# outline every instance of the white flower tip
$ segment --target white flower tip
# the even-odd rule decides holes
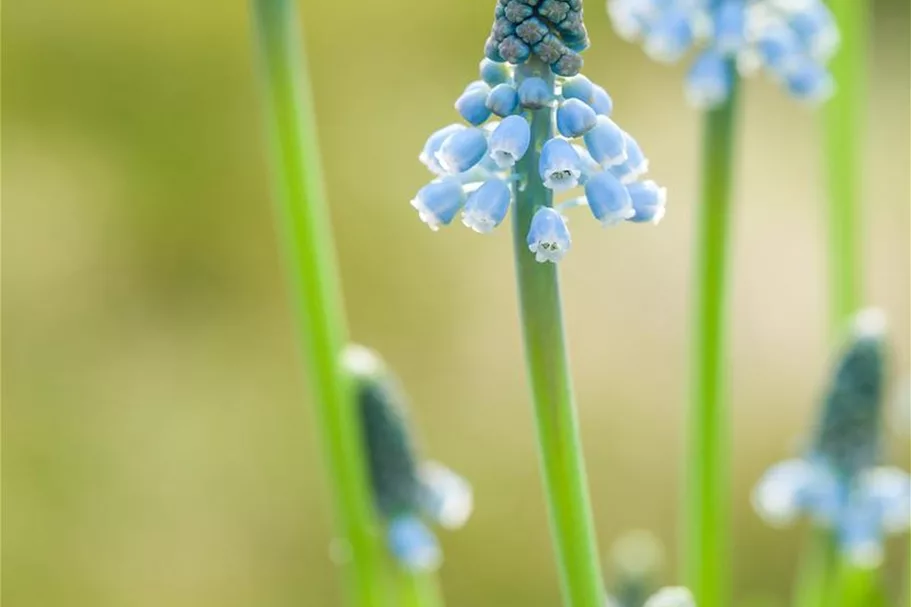
[[[636,212],[632,205],[613,214],[606,215],[601,221],[602,227],[606,228],[622,224],[625,221],[635,217]]]
[[[490,234],[497,225],[492,218],[488,215],[467,211],[463,211],[462,218],[463,225],[471,229],[475,232],[481,234]]]
[[[494,150],[490,152],[490,156],[498,167],[502,169],[508,169],[514,166],[517,160],[516,156],[510,152],[503,150]]]
[[[793,481],[775,472],[781,470],[780,466],[770,470],[754,489],[751,495],[751,504],[759,516],[768,524],[774,527],[784,527],[794,522],[800,512],[795,497],[795,486]]]
[[[877,338],[884,335],[887,327],[886,317],[884,311],[878,308],[871,307],[860,311],[855,316],[853,323],[853,333],[860,338]]]
[[[551,172],[544,181],[544,186],[556,193],[566,191],[574,188],[578,186],[581,171],[574,169],[566,169]]]
[[[643,607],[695,607],[695,600],[691,592],[686,587],[668,587],[660,590],[649,598]]]
[[[427,225],[432,231],[437,232],[440,228],[440,220],[435,214],[428,210],[419,198],[415,198],[410,201],[411,206],[418,211],[419,219]]]
[[[650,222],[653,225],[658,225],[666,214],[666,208],[663,204],[661,207],[657,209],[655,213]]]
[[[603,160],[602,167],[606,169],[612,167],[619,166],[623,164],[627,161],[628,157],[625,149],[623,152],[613,157],[609,157]]]
[[[353,343],[346,346],[343,351],[341,356],[342,364],[345,370],[352,375],[361,377],[370,376],[377,376],[383,371],[384,367],[383,361],[376,352],[365,346]]]
[[[445,466],[435,461],[427,461],[422,464],[419,472],[422,484],[426,492],[423,506],[424,512],[445,529],[456,529],[464,526],[473,511],[473,492],[470,484],[463,478]]]

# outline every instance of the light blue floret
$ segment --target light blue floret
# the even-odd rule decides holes
[[[543,146],[539,160],[539,174],[545,186],[555,192],[563,191],[577,186],[581,173],[580,160],[577,152],[569,142],[563,139],[555,138],[547,141]]]
[[[462,93],[455,103],[455,108],[466,121],[476,126],[482,124],[490,117],[491,113],[486,104],[488,95],[491,90],[485,84],[483,87],[477,86],[471,88]]]
[[[388,544],[391,552],[404,567],[412,571],[432,571],[438,568],[442,560],[442,554],[436,538],[432,532],[417,518],[413,516],[401,516],[391,521],[388,526],[387,535]]]
[[[591,103],[593,91],[593,83],[586,77],[580,74],[565,81],[562,86],[562,94],[565,99],[577,99],[587,104]]]
[[[467,128],[455,132],[447,137],[443,142],[435,156],[441,167],[451,174],[464,172],[472,168],[483,159],[487,151],[487,139],[484,131],[477,128]]]
[[[504,118],[491,134],[488,147],[490,156],[499,168],[507,168],[511,167],[524,156],[528,149],[530,141],[530,127],[525,118],[521,116],[515,115]]]
[[[463,124],[451,124],[436,131],[428,138],[419,156],[419,160],[434,174],[441,175],[447,172],[441,165],[435,156],[447,138],[455,133],[467,129]]]
[[[466,200],[461,181],[457,176],[445,176],[426,185],[419,191],[410,204],[418,211],[420,219],[428,225],[434,231],[438,230],[441,225],[449,225]]]
[[[502,117],[508,116],[515,113],[519,105],[519,100],[518,93],[515,87],[510,84],[504,83],[496,86],[491,90],[487,98],[487,107],[495,114]]]
[[[492,61],[485,57],[480,63],[479,68],[480,75],[483,81],[492,87],[502,83],[506,83],[510,81],[512,77],[510,68],[505,64]]]
[[[538,77],[529,77],[523,81],[518,90],[520,102],[523,107],[531,109],[539,109],[550,105],[554,99],[552,88],[542,79]]]
[[[495,178],[485,182],[469,196],[463,211],[462,221],[464,225],[479,233],[489,233],[505,219],[511,202],[511,193],[508,185],[503,180]]]
[[[557,130],[565,137],[572,138],[581,137],[595,126],[597,120],[597,116],[594,110],[588,105],[578,99],[573,98],[565,101],[558,107],[556,117]]]
[[[613,102],[611,98],[604,88],[598,85],[594,85],[590,104],[592,108],[598,115],[607,116],[611,115],[613,107]]]
[[[584,142],[589,152],[596,162],[606,167],[622,164],[627,160],[626,140],[623,130],[609,118],[599,115],[596,126],[584,135]]]
[[[746,16],[745,12],[746,8],[743,0],[723,0],[714,10],[713,16],[714,28],[714,50],[724,56],[732,56],[742,49],[745,43]]]
[[[729,63],[719,52],[711,49],[702,52],[693,63],[687,75],[686,82],[686,96],[692,106],[701,109],[709,109],[717,106],[726,100],[729,95],[733,76]]]
[[[623,133],[625,147],[627,155],[626,160],[618,165],[611,166],[609,170],[625,184],[631,183],[647,172],[649,164],[640,147],[636,141],[627,132]]]
[[[648,31],[645,38],[645,51],[653,59],[660,62],[670,63],[678,60],[684,55],[693,43],[694,39],[694,31],[688,14],[683,10],[674,8],[664,12]]]
[[[549,262],[556,263],[562,259],[571,247],[570,235],[564,218],[560,213],[549,207],[541,207],[533,217],[527,237],[527,243],[530,251],[535,254],[538,263]]]
[[[804,10],[793,13],[789,19],[789,24],[813,58],[822,61],[829,59],[834,53],[839,43],[839,33],[832,13],[825,5],[820,2],[811,5]]]
[[[817,63],[807,59],[794,63],[784,76],[785,83],[788,90],[795,98],[810,102],[817,102],[828,98],[834,90],[834,84],[830,74]]]
[[[627,186],[634,212],[633,216],[628,219],[635,223],[648,223],[657,224],[664,217],[666,205],[666,190],[653,181],[648,181],[631,183]]]
[[[614,175],[607,171],[602,171],[588,178],[585,184],[585,195],[590,209],[595,218],[604,226],[614,225],[631,218],[635,213],[629,190]]]

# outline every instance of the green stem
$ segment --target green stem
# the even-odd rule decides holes
[[[725,368],[726,284],[730,204],[731,200],[735,110],[739,84],[735,76],[730,96],[724,105],[707,113],[705,120],[701,205],[697,243],[693,350],[686,484],[686,531],[685,554],[686,580],[700,607],[719,607],[726,605],[727,585],[730,575],[730,564],[727,541],[729,522],[728,488],[729,436],[727,413],[724,400]]]
[[[887,598],[882,588],[880,572],[879,568],[859,568],[843,561],[839,565],[836,586],[836,600],[825,606],[842,607],[887,607]]]
[[[399,582],[398,586],[400,597],[399,603],[400,607],[442,607],[444,603],[437,576],[433,572],[426,573],[410,572],[402,570],[398,571]]]
[[[554,264],[537,262],[525,243],[532,218],[537,208],[552,205],[552,195],[539,178],[538,161],[543,143],[552,136],[552,107],[531,112],[532,139],[529,151],[515,168],[524,181],[514,185],[515,207],[512,224],[522,329],[537,427],[537,434],[552,536],[554,542],[565,605],[575,607],[603,607],[604,591],[586,483],[583,458],[565,348],[557,270]],[[553,76],[547,66],[534,58],[517,70],[518,85],[527,77],[538,76],[553,84]]]
[[[271,139],[276,208],[292,283],[299,338],[304,348],[333,495],[338,533],[350,550],[350,565],[347,569],[347,585],[351,604],[362,606],[380,605],[382,595],[382,551],[368,485],[359,424],[354,406],[352,385],[339,366],[339,356],[347,337],[330,224],[323,188],[312,98],[305,62],[300,59],[303,49],[297,11],[293,0],[252,0],[252,11],[255,22],[268,128]]]
[[[868,21],[867,0],[831,0],[830,5],[841,34],[841,47],[829,65],[836,87],[836,93],[824,108],[827,162],[828,166],[830,289],[831,322],[837,334],[861,303],[862,293],[858,239],[861,215],[858,211],[858,200],[864,155],[862,147],[862,117],[864,105],[866,50]]]
[[[812,531],[800,555],[800,563],[794,588],[793,601],[794,607],[828,607],[837,570],[837,555],[832,531],[828,529],[815,527]]]

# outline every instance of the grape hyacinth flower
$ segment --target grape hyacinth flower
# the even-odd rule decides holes
[[[795,98],[810,102],[822,102],[832,94],[834,86],[826,65],[839,46],[839,33],[832,15],[823,0],[607,0],[608,13],[618,35],[630,41],[640,41],[647,55],[656,61],[668,63],[679,61],[692,47],[700,50],[689,71],[686,82],[686,95],[694,106],[705,109],[719,107],[729,96],[735,68],[744,76],[763,70],[779,83]]]
[[[884,383],[884,320],[880,310],[866,310],[856,316],[849,341],[836,369],[825,399],[820,422],[814,434],[810,448],[804,457],[785,461],[773,466],[758,483],[753,493],[753,504],[760,516],[770,524],[783,525],[791,522],[801,514],[809,515],[815,523],[834,532],[840,551],[857,568],[875,568],[883,559],[882,536],[905,532],[911,524],[911,477],[899,468],[878,466],[881,438],[880,422]]]
[[[667,192],[652,181],[638,181],[648,171],[648,162],[636,140],[609,118],[614,106],[606,91],[578,72],[583,62],[579,53],[588,46],[588,38],[581,18],[581,0],[498,0],[495,11],[495,21],[479,68],[480,79],[469,84],[455,102],[455,108],[467,124],[451,124],[430,135],[418,159],[438,177],[420,190],[411,203],[424,223],[435,231],[452,223],[460,211],[463,225],[483,235],[500,226],[515,203],[515,193],[529,184],[529,167],[518,166],[533,145],[537,143],[536,177],[547,191],[548,199],[538,206],[526,238],[528,248],[538,262],[560,262],[572,243],[565,219],[559,211],[587,205],[595,219],[606,227],[623,222],[658,223],[664,214]],[[531,122],[534,113],[545,109],[552,124],[544,137],[532,133]],[[552,196],[583,186],[583,195],[553,206]]]
[[[471,487],[463,478],[437,462],[419,460],[407,421],[403,397],[395,379],[375,352],[362,346],[351,345],[343,352],[342,365],[355,382],[360,417],[362,424],[371,483],[377,509],[387,524],[387,543],[392,554],[407,569],[413,571],[431,571],[439,566],[442,556],[437,539],[424,521],[429,520],[446,529],[459,528],[466,522],[472,510],[473,502]]]

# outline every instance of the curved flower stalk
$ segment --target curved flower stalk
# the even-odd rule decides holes
[[[882,406],[884,378],[884,324],[881,311],[867,310],[857,315],[849,341],[832,378],[811,446],[803,457],[782,462],[772,467],[758,483],[753,493],[753,504],[760,516],[771,525],[789,524],[802,514],[809,516],[818,526],[833,530],[839,552],[852,567],[870,569],[879,566],[883,558],[882,540],[885,535],[906,532],[911,524],[911,477],[901,469],[878,466],[881,437],[880,419]]]
[[[692,47],[699,49],[686,78],[686,94],[692,104],[700,108],[716,108],[729,97],[734,77],[734,65],[742,76],[763,71],[784,87],[791,96],[803,101],[820,102],[832,95],[834,84],[826,65],[839,46],[839,33],[832,15],[822,0],[607,0],[608,13],[618,34],[629,41],[640,41],[646,53],[657,62],[671,63],[682,59]]]
[[[441,464],[420,459],[406,418],[405,401],[395,379],[376,353],[362,346],[349,345],[343,353],[342,366],[355,383],[359,415],[362,423],[366,454],[375,504],[386,524],[386,534],[389,550],[403,568],[416,572],[438,569],[443,557],[436,538],[424,521],[430,521],[446,529],[455,529],[464,525],[471,513],[473,506],[472,490],[467,481]]]
[[[461,212],[462,224],[480,234],[490,233],[501,224],[515,202],[514,190],[524,191],[530,178],[521,162],[533,147],[537,157],[534,170],[550,197],[583,186],[584,195],[567,200],[560,210],[586,205],[594,218],[606,227],[623,222],[658,223],[665,213],[666,190],[653,181],[640,179],[648,170],[648,161],[635,139],[610,119],[614,103],[604,89],[577,72],[583,63],[578,53],[589,44],[581,18],[581,1],[502,0],[497,4],[495,24],[486,48],[487,57],[480,62],[480,79],[469,84],[455,102],[455,108],[467,124],[449,124],[430,135],[418,159],[438,177],[419,191],[411,203],[425,223],[434,231],[451,223]],[[572,246],[565,216],[545,202],[538,207],[526,235],[526,245],[538,262],[559,262]],[[533,135],[531,122],[536,111],[547,116],[547,136]]]

